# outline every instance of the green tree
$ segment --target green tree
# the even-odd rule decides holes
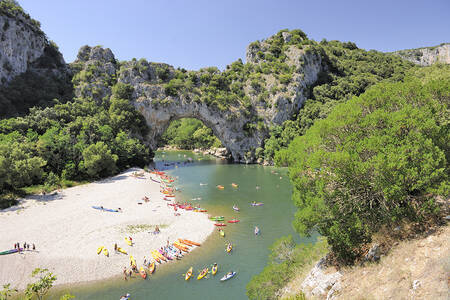
[[[42,300],[51,288],[56,280],[56,276],[47,269],[36,268],[32,273],[32,278],[37,279],[35,282],[28,284],[25,293],[25,299],[30,300],[35,296],[38,300]]]
[[[18,291],[17,289],[13,289],[11,288],[11,284],[6,284],[2,286],[4,287],[2,288],[4,289],[0,290],[0,300],[7,300],[12,297],[12,295]]]
[[[116,154],[112,154],[110,148],[105,143],[101,142],[97,142],[96,144],[92,144],[83,151],[83,158],[82,167],[89,176],[93,178],[104,177],[112,175],[117,171],[116,161],[118,160],[118,156]]]
[[[307,234],[316,229],[327,238],[334,253],[344,262],[351,262],[358,254],[361,245],[370,241],[372,234],[384,226],[393,226],[402,220],[412,220],[423,224],[426,219],[435,219],[439,208],[434,204],[432,194],[439,194],[445,197],[449,195],[448,142],[450,136],[448,126],[448,104],[450,100],[450,66],[428,68],[425,77],[435,77],[438,73],[440,78],[423,83],[419,77],[413,76],[406,78],[404,83],[383,83],[375,86],[359,97],[337,106],[326,119],[318,121],[303,136],[295,138],[288,148],[277,153],[276,158],[278,164],[288,164],[294,189],[293,198],[298,209],[294,225],[300,233]]]

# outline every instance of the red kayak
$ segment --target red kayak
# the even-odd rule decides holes
[[[218,226],[226,226],[226,224],[222,223],[216,223],[213,225]]]
[[[226,221],[229,223],[237,223],[241,220],[234,219],[232,220]]]

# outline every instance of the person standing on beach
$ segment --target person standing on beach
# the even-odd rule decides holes
[[[124,280],[127,280],[127,276],[128,276],[126,267],[123,268]]]
[[[27,244],[27,250],[29,250],[30,246],[31,245]]]
[[[32,250],[35,251],[36,250],[35,245],[33,242]]]

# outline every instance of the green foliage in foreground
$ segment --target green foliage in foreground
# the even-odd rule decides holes
[[[113,93],[110,98],[106,98],[100,103],[90,99],[76,99],[71,102],[44,109],[32,108],[30,114],[24,117],[12,118],[0,121],[0,207],[10,206],[10,202],[1,200],[3,195],[27,186],[44,184],[48,187],[61,185],[61,181],[78,181],[89,180],[112,175],[119,171],[132,166],[144,166],[151,160],[151,154],[140,138],[145,135],[148,129],[142,117],[125,97],[129,96],[129,86],[118,84],[113,89]]]
[[[306,244],[296,245],[291,236],[283,237],[276,241],[271,247],[270,259],[268,264],[261,273],[253,277],[246,287],[248,299],[279,299],[279,292],[286,284],[290,280],[297,274],[312,266],[315,262],[325,255],[327,251],[327,244],[324,239],[320,239],[314,244]]]
[[[211,129],[205,126],[200,120],[191,118],[184,118],[172,122],[162,137],[161,144],[175,146],[178,148],[190,150],[198,148],[203,149],[208,149],[212,147],[221,147],[221,143],[213,133]]]
[[[299,233],[306,234],[316,229],[327,238],[332,250],[342,262],[352,262],[362,244],[370,242],[372,234],[384,226],[396,226],[400,220],[414,221],[420,224],[435,217],[440,212],[433,199],[433,195],[448,197],[450,189],[449,178],[449,142],[450,66],[435,66],[417,71],[401,83],[382,83],[375,86],[362,95],[336,107],[326,119],[318,121],[302,136],[295,139],[288,148],[277,153],[276,158],[277,163],[289,166],[290,177],[294,187],[293,199],[298,208],[294,224]]]
[[[27,285],[25,292],[24,299],[29,300],[35,299],[42,300],[52,287],[57,278],[54,274],[50,272],[46,269],[37,268],[32,271],[31,277],[36,280],[35,281]],[[14,293],[17,293],[17,289],[11,289],[11,284],[7,284],[3,286],[3,290],[0,290],[0,300],[6,300],[12,297]],[[62,296],[61,295],[60,300],[66,300],[74,298],[74,295],[66,294]]]

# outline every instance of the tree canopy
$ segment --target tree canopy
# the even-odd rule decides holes
[[[392,226],[405,219],[424,222],[428,218],[438,214],[439,209],[434,202],[434,194],[448,197],[450,189],[449,178],[449,139],[450,66],[435,66],[410,74],[404,82],[392,83],[387,82],[376,85],[360,96],[336,106],[326,119],[317,121],[303,136],[295,138],[288,148],[276,153],[277,164],[289,166],[290,177],[294,187],[293,199],[298,208],[294,224],[299,233],[307,234],[315,230],[326,237],[333,251],[344,261],[352,261],[361,245],[371,240],[371,235],[385,225]]]

